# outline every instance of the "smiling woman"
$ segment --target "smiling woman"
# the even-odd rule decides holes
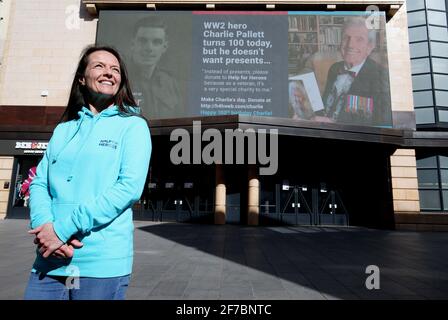
[[[91,93],[113,96],[117,93],[121,82],[121,76],[119,63],[116,57],[112,54],[106,51],[95,51],[89,57],[89,62],[85,72],[85,76],[79,79],[81,85],[86,86]]]
[[[69,101],[63,116],[63,122],[56,127],[45,154],[37,169],[36,175],[30,187],[31,229],[29,233],[35,236],[36,258],[25,294],[25,299],[124,299],[132,268],[133,256],[133,238],[132,205],[140,198],[148,169],[151,150],[151,141],[147,123],[144,118],[134,112],[136,106],[129,84],[126,69],[118,52],[111,48],[91,46],[85,50],[79,63],[72,85]]]
[[[88,107],[93,112],[100,112],[112,105],[116,105],[121,114],[136,115],[134,111],[137,105],[132,93],[126,68],[123,60],[118,52],[114,48],[103,46],[89,46],[84,51],[78,65],[72,85],[68,105],[62,117],[63,120],[70,120],[79,118],[78,112],[84,107]]]

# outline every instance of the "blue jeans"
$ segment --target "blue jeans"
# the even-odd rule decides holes
[[[35,273],[31,273],[24,297],[25,300],[124,300],[130,280],[130,275],[110,278],[101,278],[81,277],[73,279],[66,279],[69,277],[44,275],[41,273]]]

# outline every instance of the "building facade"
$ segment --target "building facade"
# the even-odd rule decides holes
[[[243,13],[256,12],[272,20],[287,12],[289,19],[285,20],[288,62],[281,64],[289,75],[289,85],[298,79],[291,76],[299,56],[307,58],[299,68],[314,70],[318,85],[322,88],[319,68],[326,64],[325,77],[331,64],[321,57],[339,50],[341,33],[346,16],[368,12],[375,6],[384,20],[383,31],[376,40],[378,62],[382,53],[388,64],[388,85],[391,118],[389,126],[365,126],[354,123],[331,123],[311,121],[295,116],[265,116],[261,114],[183,114],[179,116],[149,116],[154,149],[145,190],[134,211],[137,219],[188,221],[204,221],[212,223],[319,225],[355,225],[371,227],[422,230],[448,230],[448,221],[444,201],[446,183],[444,151],[448,145],[448,136],[444,131],[446,83],[446,6],[439,6],[443,1],[412,1],[408,4],[403,0],[349,1],[216,1],[209,3],[202,1],[142,1],[5,0],[1,4],[0,58],[0,216],[5,217],[28,216],[27,197],[19,190],[32,167],[36,166],[66,105],[70,86],[81,50],[89,44],[126,39],[124,32],[128,22],[149,14],[153,17],[176,13],[176,31],[171,33],[170,45],[182,44],[167,57],[172,61],[186,59],[185,52],[197,50],[197,37],[191,36],[191,43],[182,36],[188,28],[198,28],[196,20],[202,17],[219,17],[221,11],[230,16],[238,13],[242,17],[239,26],[257,24]],[[175,164],[170,156],[174,143],[171,137],[176,128],[190,134],[192,138],[214,128],[225,137],[226,130],[255,130],[258,142],[264,131],[276,130],[275,141],[268,149],[275,154],[275,174],[264,175],[259,173],[268,163],[259,160],[215,164],[208,164],[202,159],[186,164]],[[193,89],[204,79],[184,76],[194,72],[198,64],[185,62],[175,70]],[[191,90],[180,87],[177,102],[195,98]],[[277,41],[274,27],[263,32],[272,41]],[[244,137],[250,142],[242,148],[247,159],[251,149],[250,138]],[[173,82],[164,75],[165,83],[161,88],[173,87]],[[288,92],[288,77],[279,89]],[[210,56],[219,45],[209,45]],[[239,66],[229,70],[241,71],[243,67]],[[322,60],[308,59],[310,54]],[[264,51],[250,51],[261,56]],[[365,105],[373,101],[360,99]],[[231,151],[224,149],[223,157]],[[196,55],[187,58],[194,62]]]
[[[448,90],[447,84],[448,76],[448,39],[447,16],[447,1],[410,1],[407,5],[413,89],[414,105],[416,116],[416,126],[418,134],[434,135],[433,142],[437,140],[437,136],[444,136],[447,130]],[[441,219],[447,207],[447,196],[446,152],[446,148],[435,148],[430,144],[415,149],[420,203],[421,211],[425,214],[421,218],[433,215],[437,219]]]
[[[417,129],[423,131],[432,131],[443,132],[447,130],[448,90],[447,82],[448,78],[448,49],[447,6],[445,1],[413,1],[408,6],[410,43],[410,47],[413,79],[414,99],[416,114]],[[446,168],[444,150],[423,150],[417,150],[417,163],[419,182],[419,191],[422,210],[437,212],[442,212],[446,210],[448,202],[445,190],[447,186],[445,168]]]

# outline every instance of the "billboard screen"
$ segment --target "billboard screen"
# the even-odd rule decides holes
[[[392,127],[392,120],[384,13],[358,12],[277,12],[168,11],[156,12],[128,11],[101,11],[97,35],[97,43],[111,45],[118,49],[124,57],[128,70],[134,95],[143,114],[150,119],[241,114],[252,116],[270,116],[322,122],[332,122],[359,125]]]

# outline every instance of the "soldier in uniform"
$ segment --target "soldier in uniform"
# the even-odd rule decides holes
[[[148,119],[163,118],[172,118],[184,115],[184,104],[181,98],[179,88],[176,79],[167,71],[158,66],[159,61],[168,48],[167,31],[167,27],[163,20],[156,16],[152,16],[142,19],[137,22],[134,28],[134,35],[131,45],[131,55],[129,58],[129,71],[134,95],[143,115]]]

